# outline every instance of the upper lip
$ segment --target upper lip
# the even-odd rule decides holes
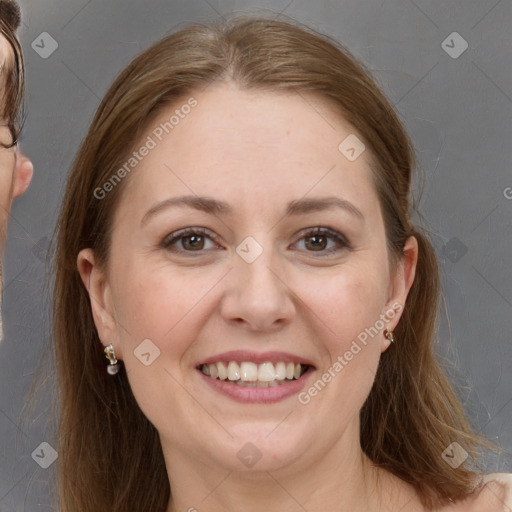
[[[201,361],[196,365],[199,367],[205,364],[213,364],[218,362],[233,361],[238,363],[247,362],[253,362],[257,364],[268,362],[276,363],[277,362],[291,362],[304,365],[314,366],[311,361],[303,357],[290,353],[279,351],[269,351],[260,353],[246,350],[235,350],[217,354]]]

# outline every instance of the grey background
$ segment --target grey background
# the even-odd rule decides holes
[[[53,404],[51,362],[38,367],[41,357],[49,353],[49,309],[51,280],[45,258],[65,180],[75,152],[107,87],[131,58],[165,34],[192,21],[209,21],[232,12],[283,13],[337,38],[368,66],[400,113],[414,141],[426,178],[419,209],[427,221],[441,266],[447,315],[441,318],[439,353],[453,362],[450,369],[473,425],[503,447],[502,454],[488,458],[487,472],[512,471],[512,357],[510,320],[512,312],[511,259],[512,162],[511,1],[502,0],[453,0],[446,2],[419,0],[258,1],[210,0],[137,2],[133,0],[23,0],[22,5],[24,23],[20,35],[26,57],[27,85],[27,119],[20,146],[34,161],[35,175],[28,193],[16,202],[11,216],[5,264],[4,320],[6,340],[0,345],[0,509],[4,512],[27,510],[50,510],[55,465],[43,470],[30,455],[43,442],[54,443],[51,410]],[[45,60],[30,46],[42,32],[47,32],[58,42],[58,49]],[[441,44],[455,30],[468,42],[468,49],[457,58],[450,57]],[[46,386],[38,385],[33,407],[22,414],[23,404],[35,377],[46,378]],[[461,46],[448,38],[447,44],[457,49]]]

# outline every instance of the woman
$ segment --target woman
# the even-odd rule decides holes
[[[439,286],[436,256],[426,236],[410,220],[409,195],[414,156],[412,145],[390,104],[364,68],[342,47],[304,28],[270,19],[237,19],[218,26],[194,26],[164,38],[132,62],[111,87],[98,110],[71,171],[58,226],[54,319],[60,390],[60,506],[62,511],[193,511],[268,510],[349,511],[504,510],[510,503],[509,474],[478,475],[476,445],[492,446],[471,430],[459,401],[432,355]]]
[[[31,182],[33,171],[33,164],[18,148],[18,136],[22,122],[22,108],[24,88],[24,78],[23,57],[16,32],[21,22],[19,7],[14,0],[0,0],[0,342],[3,338],[2,308],[2,298],[3,276],[2,259],[5,246],[10,209],[14,200],[24,194]]]

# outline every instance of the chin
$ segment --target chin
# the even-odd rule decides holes
[[[225,446],[226,450],[222,456],[223,465],[231,471],[246,472],[277,471],[288,467],[298,460],[304,451],[304,447],[310,445],[298,431],[294,428],[294,435],[291,435],[290,426],[284,427],[285,420],[280,431],[279,422],[270,423],[266,422],[262,425],[245,424],[229,430],[233,436]]]

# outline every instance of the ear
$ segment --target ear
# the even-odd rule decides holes
[[[410,236],[406,241],[403,250],[402,257],[398,263],[395,273],[391,278],[387,303],[383,312],[388,317],[386,328],[391,331],[395,328],[399,321],[403,312],[407,296],[415,278],[418,255],[418,242],[414,236]],[[383,344],[383,351],[389,346],[390,342],[384,337]],[[390,314],[393,310],[394,314]]]
[[[100,340],[105,347],[112,343],[115,347],[117,359],[122,359],[122,356],[120,344],[115,342],[118,338],[118,331],[114,306],[112,298],[111,289],[104,271],[98,263],[92,249],[88,248],[79,252],[77,259],[77,267],[83,283],[89,294],[93,318]]]
[[[24,194],[28,188],[31,182],[33,174],[33,164],[27,157],[20,153],[17,153],[16,158],[16,165],[14,173],[13,188],[13,198],[16,198]]]

